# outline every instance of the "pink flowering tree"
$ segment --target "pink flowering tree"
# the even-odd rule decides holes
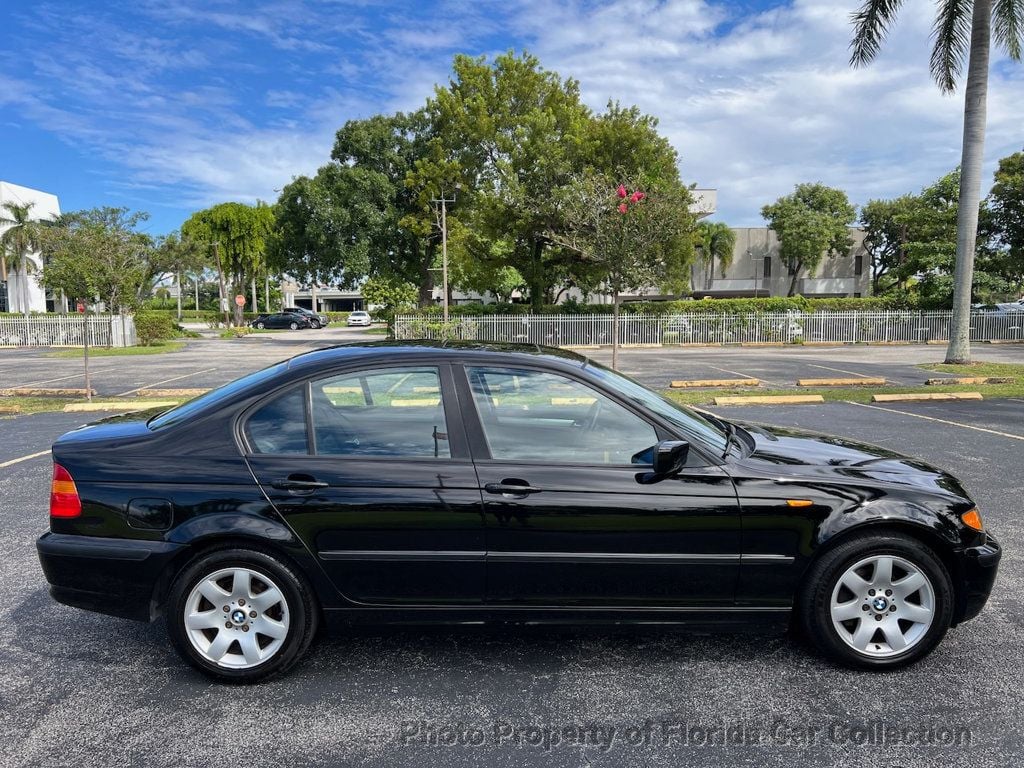
[[[659,289],[686,272],[693,255],[692,237],[696,220],[689,210],[690,194],[681,184],[659,185],[641,177],[615,182],[598,173],[589,173],[578,178],[560,194],[559,204],[567,224],[565,233],[551,233],[552,241],[575,255],[574,280],[582,289],[611,297],[613,305],[612,366],[617,367],[621,294],[651,288]]]

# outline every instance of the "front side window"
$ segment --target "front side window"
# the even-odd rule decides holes
[[[488,367],[469,367],[468,373],[474,400],[490,453],[493,459],[595,464],[646,464],[651,462],[651,448],[659,441],[654,427],[601,393],[577,381],[557,374],[523,369]]]
[[[434,367],[377,368],[313,381],[311,395],[312,417],[317,455],[435,458],[450,458],[450,451],[438,369]]]

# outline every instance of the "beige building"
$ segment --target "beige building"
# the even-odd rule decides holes
[[[753,228],[735,228],[736,240],[731,264],[724,270],[718,259],[710,267],[697,262],[692,269],[692,284],[694,297],[723,297],[787,296],[795,276],[779,258],[779,244],[775,232],[765,227]],[[863,246],[864,232],[857,228],[850,228],[850,237],[853,243],[847,253],[837,256],[825,256],[814,274],[801,274],[796,277],[796,293],[808,297],[857,297],[869,295],[871,287],[870,256]]]

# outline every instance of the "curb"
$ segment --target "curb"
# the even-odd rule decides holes
[[[809,379],[797,379],[797,386],[802,387],[835,386],[884,386],[887,379],[879,377],[858,377],[856,378],[831,378]]]
[[[743,379],[714,379],[692,380],[675,380],[670,383],[671,388],[724,387],[749,386],[759,386],[760,380],[755,378]]]
[[[195,397],[209,392],[210,388],[203,388],[155,389],[145,388],[136,391],[136,395],[142,397]]]
[[[794,395],[790,396],[755,396],[717,397],[713,399],[714,405],[718,405],[775,404],[817,404],[826,402],[821,395]]]
[[[878,402],[882,403],[889,402],[934,401],[975,400],[984,400],[983,395],[979,392],[949,392],[945,393],[925,393],[903,394],[877,394],[872,396],[872,402]]]
[[[75,397],[79,396],[84,397],[88,394],[85,388],[36,388],[19,387],[15,388],[9,388],[0,390],[0,396],[5,396],[46,397]],[[97,390],[92,389],[90,394],[95,395]]]
[[[158,407],[170,407],[178,405],[178,401],[153,401],[142,403],[106,402],[76,403],[66,404],[63,409],[64,412],[86,412],[116,410],[123,411],[138,411]]]

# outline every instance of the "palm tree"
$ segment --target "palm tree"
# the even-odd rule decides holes
[[[9,253],[20,262],[22,277],[22,300],[26,323],[29,317],[29,297],[28,292],[29,254],[40,250],[39,238],[36,223],[31,220],[31,213],[34,203],[19,204],[11,202],[6,202],[1,205],[7,215],[0,216],[0,226],[8,227],[0,237],[0,270],[6,282],[7,276],[6,254]]]
[[[734,231],[727,224],[719,222],[702,222],[697,225],[697,240],[696,245],[700,250],[701,261],[707,270],[706,288],[710,287],[716,258],[720,265],[723,273],[731,266],[736,238]]]
[[[1020,61],[1024,31],[1024,0],[938,0],[930,62],[931,73],[943,93],[953,93],[963,69],[964,58],[968,61],[964,114],[953,312],[946,363],[966,363],[970,361],[969,325],[973,269],[981,193],[981,184],[986,118],[989,62],[992,36],[1013,60]],[[856,67],[869,64],[875,57],[904,0],[867,0],[851,17],[855,32],[851,45],[851,64]]]

